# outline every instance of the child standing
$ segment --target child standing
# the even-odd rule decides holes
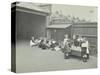
[[[63,42],[64,48],[64,57],[65,59],[69,58],[69,55],[71,51],[70,48],[70,41],[67,34],[66,34]]]

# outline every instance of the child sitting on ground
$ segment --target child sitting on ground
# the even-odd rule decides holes
[[[50,46],[53,51],[56,45],[56,42],[53,38],[51,41],[51,46]]]
[[[44,50],[44,49],[48,49],[47,48],[46,44],[47,42],[46,38],[43,38],[40,43],[39,46],[41,48]]]
[[[56,44],[54,48],[55,51],[57,51],[61,50],[59,43],[56,42]]]
[[[32,37],[30,41],[30,46],[32,47],[37,45],[33,36]]]
[[[51,45],[51,41],[49,40],[47,40],[46,45],[48,49],[49,49]]]

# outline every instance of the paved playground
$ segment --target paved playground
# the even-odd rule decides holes
[[[16,58],[17,62],[16,63],[17,71],[18,73],[23,72],[33,72],[46,71],[61,70],[66,70],[79,69],[94,68],[98,67],[97,66],[97,57],[91,56],[90,55],[90,60],[89,58],[88,62],[84,62],[81,60],[77,58],[64,59],[64,54],[60,51],[53,51],[49,49],[47,50],[43,50],[37,47],[33,47],[33,48],[29,46],[29,42],[18,42],[16,46],[16,54],[17,52]]]

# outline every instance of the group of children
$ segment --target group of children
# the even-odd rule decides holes
[[[83,37],[79,35],[75,35],[77,36],[73,38],[74,42],[74,44],[77,48],[77,46],[81,47],[81,48],[83,52],[81,53],[85,54],[89,54],[89,43],[86,37],[83,36]]]
[[[64,42],[63,41],[64,45],[63,43],[64,47],[64,53],[65,59],[67,55],[68,57],[71,52],[71,50],[73,50],[77,49],[77,52],[79,50],[80,51],[83,58],[89,59],[89,44],[87,38],[79,35],[73,35],[73,38],[71,39],[68,38],[68,35],[65,35]],[[85,59],[85,61],[86,61],[86,60]]]
[[[64,52],[65,57],[67,53],[67,56],[71,51],[71,49],[73,46],[77,48],[80,47],[82,51],[82,54],[85,55],[86,53],[89,58],[89,48],[88,50],[89,45],[88,41],[86,37],[83,37],[79,35],[73,35],[73,37],[71,40],[67,34],[64,36],[64,40],[62,41],[58,41],[60,42],[53,40],[55,39],[49,39],[42,37],[41,37],[38,39],[34,39],[33,35],[32,38],[30,41],[30,45],[31,47],[36,46],[37,46],[42,49],[44,50],[49,49],[57,51],[62,50],[60,51]]]
[[[58,51],[56,50],[60,50],[60,43],[56,41],[53,39],[48,39],[44,37],[40,37],[39,39],[34,39],[33,35],[32,38],[30,41],[30,45],[31,47],[36,46],[37,46],[42,49],[44,50],[49,49]]]

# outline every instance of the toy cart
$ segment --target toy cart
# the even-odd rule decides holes
[[[68,58],[72,56],[75,57],[79,58],[83,60],[83,62],[87,62],[88,57],[86,51],[86,49],[83,49],[79,46],[71,46],[70,49],[71,50],[70,53],[66,53],[66,58]]]

